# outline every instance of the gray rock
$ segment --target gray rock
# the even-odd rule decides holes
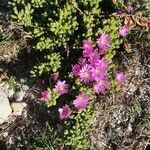
[[[26,81],[26,79],[22,79],[24,78],[20,79],[21,84],[22,83],[25,83]]]
[[[22,85],[22,89],[25,91],[28,91],[29,90],[29,86],[25,85]]]
[[[10,87],[8,83],[3,82],[0,86],[0,87],[6,94],[8,98],[13,98],[14,94],[14,89],[10,88]]]
[[[7,118],[10,114],[11,114],[12,110],[10,106],[10,104],[6,94],[1,88],[0,91],[0,124],[2,124]]]
[[[17,91],[14,96],[14,98],[17,102],[22,101],[26,93],[25,91],[21,90],[22,91]]]

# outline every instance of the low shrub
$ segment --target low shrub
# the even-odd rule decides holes
[[[13,0],[9,3],[12,9],[12,17],[17,20],[18,23],[28,29],[27,31],[32,38],[35,44],[34,45],[36,49],[40,50],[44,50],[46,49],[50,51],[59,47],[65,47],[69,44],[76,46],[82,39],[93,38],[99,34],[99,29],[101,26],[101,18],[99,17],[101,10],[99,6],[100,0],[72,0],[73,1],[67,0],[58,0],[60,1],[52,0],[53,1],[45,0],[28,0],[30,1],[22,0]]]

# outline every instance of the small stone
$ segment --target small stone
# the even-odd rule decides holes
[[[31,94],[30,97],[31,99],[35,99],[35,95]]]
[[[132,130],[132,126],[130,122],[128,125],[127,131],[130,132],[132,132],[133,128]]]
[[[5,138],[8,136],[8,132],[4,132],[3,135],[4,139]]]
[[[22,101],[24,97],[26,92],[22,90],[21,91],[17,91],[14,96],[14,98],[17,102]]]
[[[7,94],[8,93],[9,85],[7,83],[3,82],[0,86],[1,89]]]
[[[28,91],[29,90],[29,86],[25,85],[23,85],[22,88],[24,91]]]
[[[7,94],[8,96],[8,98],[13,98],[14,94],[15,93],[13,89],[9,89]]]
[[[9,146],[10,145],[13,145],[14,143],[13,138],[11,136],[8,141]]]
[[[25,83],[26,81],[26,79],[22,79],[24,78],[20,79],[21,84],[22,83]]]
[[[131,94],[133,94],[136,90],[136,86],[132,83],[130,83],[129,88],[130,95]]]
[[[7,82],[4,86],[4,89],[7,90],[9,89],[9,84]]]
[[[0,84],[0,88],[3,88],[5,84],[5,82],[3,82]]]
[[[13,115],[17,116],[20,115],[18,116],[22,115],[23,109],[28,105],[24,102],[17,103],[15,102],[11,104],[12,109],[13,111]]]
[[[0,124],[2,124],[7,118],[10,114],[11,114],[12,110],[10,106],[10,104],[6,94],[1,88],[0,91]]]
[[[22,113],[22,116],[25,118],[27,118],[27,114],[28,116],[27,111],[25,108]]]

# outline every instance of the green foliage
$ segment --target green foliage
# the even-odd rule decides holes
[[[83,110],[78,110],[80,111],[76,112],[77,114],[72,115],[70,121],[66,121],[65,123],[67,127],[68,128],[64,131],[65,145],[70,146],[71,149],[74,150],[84,150],[88,149],[89,143],[88,139],[85,137],[87,137],[87,133],[92,129],[93,125],[93,119],[92,119],[94,115],[94,110],[91,106],[87,106],[87,108]]]
[[[59,97],[59,95],[57,91],[55,90],[57,89],[51,89],[53,90],[49,93],[51,93],[51,99],[50,100],[46,102],[47,107],[55,106],[56,105],[56,101]],[[48,91],[51,91],[50,90],[49,88]]]
[[[124,2],[125,4],[124,0],[113,0],[114,4],[116,8],[123,8],[124,6]]]
[[[83,85],[79,79],[77,79],[79,78],[75,79],[74,85],[72,86],[72,90],[76,90],[80,92],[84,92],[88,94],[89,95],[91,100],[95,99],[96,97],[94,93],[89,85]]]
[[[59,53],[53,53],[51,54],[50,54],[44,57],[44,61],[43,63],[39,63],[36,67],[35,65],[34,68],[31,72],[31,73],[33,77],[38,76],[40,76],[45,73],[46,74],[47,74],[52,71],[55,72],[61,67],[61,61],[62,59]]]
[[[105,58],[109,59],[111,63],[112,61],[112,60],[116,53],[116,48],[117,50],[120,46],[120,45],[123,41],[119,36],[118,31],[119,33],[119,28],[121,24],[121,20],[119,18],[115,17],[111,17],[105,21],[103,25],[104,26],[103,28],[103,32],[106,32],[110,35],[111,39],[111,44],[109,49],[108,50],[106,56],[105,54]]]
[[[19,24],[22,25],[23,24],[25,26],[31,26],[32,24],[31,20],[32,22],[32,17],[33,9],[32,9],[30,4],[28,4],[24,7],[25,8],[20,11],[20,12],[16,9],[14,9],[14,13],[18,15],[16,16],[11,16],[15,19],[17,19]]]
[[[22,0],[13,0],[9,3],[12,9],[12,18],[14,18],[20,24],[24,26],[32,37],[35,44],[35,48],[41,50],[45,49],[49,49],[51,50],[55,48],[62,47],[66,47],[66,46],[70,40],[72,44],[78,44],[82,37],[84,39],[89,38],[93,38],[97,35],[100,28],[100,25],[101,21],[99,17],[101,10],[98,4],[102,1],[100,0],[85,0],[87,1],[81,0],[72,0],[74,1],[66,0],[51,0],[53,1],[45,0],[28,0],[30,1]]]
[[[14,90],[15,92],[16,90],[16,77],[12,76],[11,76],[8,81],[9,88]]]
[[[119,28],[121,24],[121,20],[119,18],[115,17],[111,17],[105,21],[103,25],[104,27],[103,26],[103,31],[108,33],[110,35],[111,39],[111,44],[109,49],[108,50],[106,56],[105,54],[105,58],[109,60],[109,65],[110,71],[109,69],[108,75],[110,79],[111,85],[109,90],[112,92],[116,91],[117,89],[117,84],[113,76],[114,72],[116,68],[116,64],[115,66],[113,59],[116,54],[119,49],[120,46],[123,41],[119,36],[118,32],[119,30]]]

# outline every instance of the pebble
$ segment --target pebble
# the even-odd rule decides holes
[[[22,79],[24,78],[20,79],[21,84],[22,83],[25,83],[26,81],[26,79]]]
[[[132,132],[133,128],[132,130],[132,126],[130,122],[128,125],[127,131],[130,132]]]
[[[8,98],[13,98],[13,97],[15,93],[13,89],[9,89],[7,94]]]
[[[25,102],[21,102],[17,103],[18,102],[13,102],[11,105],[13,111],[13,115],[18,116],[22,115],[22,113],[24,109],[27,105]]]
[[[8,132],[4,132],[3,135],[4,139],[5,138],[8,136]]]
[[[131,83],[130,82],[129,89],[130,94],[132,94],[136,91],[136,87],[135,84]]]
[[[22,85],[22,89],[25,91],[28,91],[29,90],[29,86],[25,85]]]
[[[14,96],[15,101],[19,102],[22,101],[26,93],[25,91],[21,90],[22,91],[17,91]]]

